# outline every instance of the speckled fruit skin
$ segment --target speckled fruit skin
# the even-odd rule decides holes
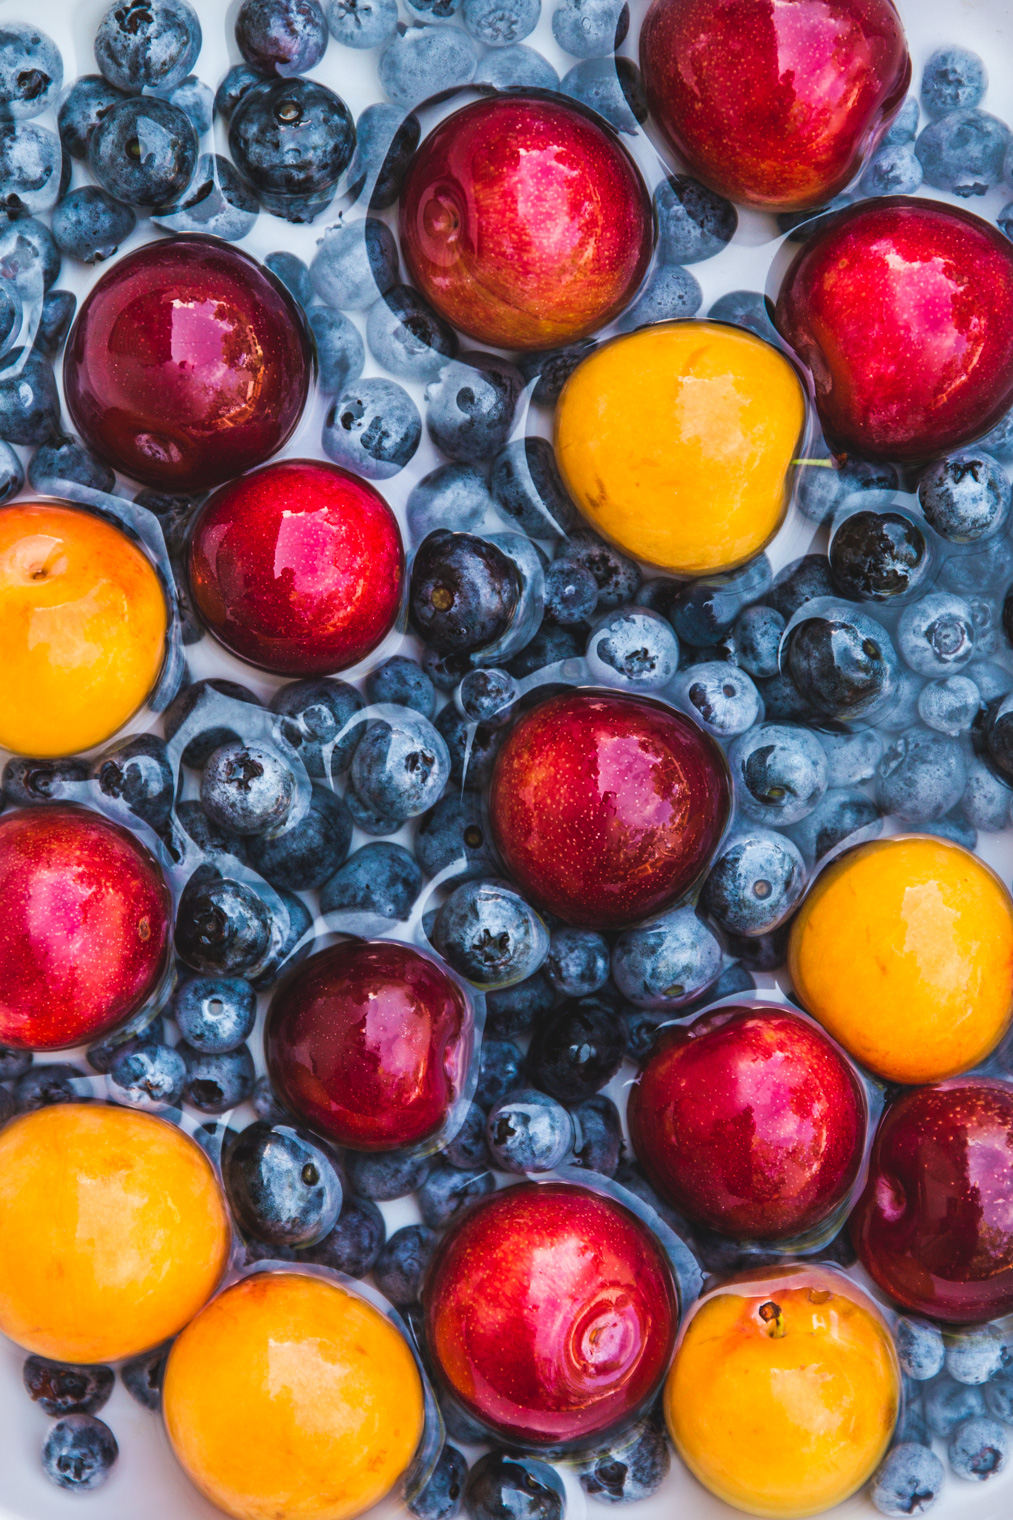
[[[236,1520],[349,1520],[383,1499],[409,1466],[423,1433],[424,1411],[422,1384],[411,1351],[396,1326],[371,1304],[334,1282],[294,1271],[253,1274],[227,1287],[190,1323],[173,1345],[164,1380],[163,1413],[171,1446],[184,1469],[206,1498]]]
[[[665,1419],[676,1450],[699,1481],[721,1500],[747,1513],[787,1520],[823,1513],[850,1497],[870,1478],[890,1444],[898,1412],[901,1387],[900,1369],[890,1330],[874,1302],[849,1277],[829,1266],[788,1265],[735,1275],[696,1301],[685,1321],[664,1392]]]
[[[577,1446],[593,1442],[615,1426],[631,1419],[654,1395],[671,1357],[679,1314],[675,1286],[663,1252],[647,1227],[615,1200],[573,1184],[525,1182],[491,1195],[472,1208],[446,1235],[431,1266],[423,1290],[426,1342],[437,1372],[465,1409],[503,1439],[537,1447]]]
[[[692,174],[734,201],[769,211],[794,210],[822,205],[846,186],[902,102],[912,75],[901,19],[890,0],[712,0],[653,0],[641,27],[640,66],[651,112],[666,141]]]
[[[28,1351],[74,1363],[108,1362],[145,1352],[179,1332],[210,1297],[226,1268],[232,1238],[227,1208],[213,1169],[204,1151],[179,1128],[157,1117],[110,1104],[56,1104],[14,1118],[0,1133],[0,1330]]]
[[[985,1078],[963,1078],[905,1093],[892,1104],[882,1118],[873,1147],[867,1184],[850,1220],[851,1235],[862,1264],[879,1286],[907,1309],[945,1321],[967,1323],[984,1321],[1013,1312],[1013,1177],[1008,1160],[1013,1148],[1013,1088],[1004,1082]]]
[[[833,450],[916,463],[957,449],[990,429],[1013,404],[1013,244],[984,220],[961,208],[927,200],[890,197],[861,203],[840,213],[802,247],[785,274],[776,303],[774,324],[812,373],[817,411]]]
[[[171,895],[155,859],[130,832],[95,812],[63,804],[18,810],[0,818],[0,1043],[22,1049],[55,1050],[93,1041],[134,1014],[155,990],[166,964],[172,918]]]
[[[189,236],[155,241],[117,260],[97,281],[82,305],[67,343],[63,371],[66,402],[73,425],[90,447],[117,470],[147,485],[173,491],[194,491],[215,486],[258,465],[280,449],[294,431],[306,402],[312,369],[310,344],[297,305],[280,283],[247,254],[209,237]]]
[[[490,814],[497,850],[524,892],[570,925],[612,930],[670,907],[702,873],[719,841],[730,811],[730,783],[723,755],[716,743],[685,715],[642,697],[585,690],[561,694],[540,704],[514,725],[497,757],[490,789]]]
[[[540,349],[567,343],[593,332],[614,319],[633,296],[647,269],[655,236],[650,197],[633,161],[604,122],[578,107],[539,93],[509,94],[470,103],[438,125],[418,150],[406,178],[400,201],[401,248],[414,283],[449,322],[479,341],[510,349]]]
[[[462,990],[438,963],[414,948],[389,941],[347,941],[312,955],[279,986],[270,1005],[265,1035],[266,1053],[272,1079],[285,1103],[316,1130],[345,1146],[366,1151],[413,1145],[437,1133],[460,1092],[469,1065],[473,1038],[472,1014]]]
[[[676,1207],[721,1233],[742,1239],[786,1239],[811,1231],[843,1205],[858,1175],[866,1135],[867,1105],[863,1089],[844,1056],[815,1024],[788,1010],[760,1003],[720,1008],[662,1036],[630,1092],[628,1117],[633,1148],[655,1185]]]
[[[311,460],[287,460],[268,466],[219,489],[204,505],[193,524],[188,551],[188,570],[195,606],[215,637],[238,657],[272,673],[295,676],[324,675],[347,669],[373,652],[397,619],[404,577],[404,551],[396,517],[378,491],[356,476],[333,465]]]

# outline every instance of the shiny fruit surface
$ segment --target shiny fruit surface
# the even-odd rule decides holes
[[[383,497],[371,485],[346,471],[316,460],[284,460],[222,487],[203,506],[190,533],[188,569],[195,606],[217,639],[240,658],[274,673],[303,676],[328,674],[347,669],[370,654],[389,632],[397,617],[404,576],[404,553],[397,521]]]
[[[617,1201],[573,1184],[526,1182],[499,1191],[472,1208],[447,1234],[432,1264],[423,1290],[427,1343],[438,1372],[463,1407],[504,1439],[525,1445],[553,1446],[590,1440],[635,1415],[653,1396],[670,1358],[678,1316],[677,1294],[667,1261],[649,1229]]]
[[[702,1484],[723,1501],[750,1514],[787,1519],[817,1514],[849,1498],[871,1476],[889,1445],[898,1411],[901,1377],[890,1331],[875,1305],[853,1281],[829,1267],[789,1267],[732,1279],[697,1301],[683,1329],[664,1393],[665,1417],[676,1450]]]
[[[351,1520],[387,1496],[408,1467],[421,1438],[424,1417],[422,1385],[412,1354],[399,1330],[371,1304],[332,1281],[291,1271],[256,1273],[228,1286],[188,1325],[172,1347],[164,1381],[163,1412],[170,1443],[183,1468],[204,1495],[234,1520]]]
[[[512,93],[472,102],[440,123],[422,144],[409,168],[401,198],[400,227],[403,253],[416,286],[448,321],[479,341],[511,349],[540,349],[573,342],[610,322],[633,297],[647,269],[654,239],[650,196],[631,157],[602,120],[556,95]]]
[[[50,1358],[77,1363],[106,1363],[151,1349],[181,1330],[211,1295],[226,1267],[231,1238],[225,1202],[210,1162],[199,1146],[178,1128],[157,1117],[112,1105],[56,1104],[14,1118],[0,1133],[0,1329],[19,1346]]]
[[[104,272],[81,305],[64,356],[64,385],[69,417],[87,444],[116,469],[149,486],[182,492],[211,488],[258,465],[283,446],[296,427],[306,401],[312,369],[309,343],[299,310],[288,292],[250,256],[216,239],[194,236],[157,240],[121,257]]]
[[[473,1033],[471,1010],[459,986],[436,961],[409,946],[389,941],[355,941],[336,944],[311,956],[280,985],[271,1003],[265,1036],[267,1060],[272,1077],[285,1103],[311,1126],[340,1143],[360,1150],[382,1150],[415,1144],[438,1132],[460,1092],[470,1059]]]
[[[112,523],[90,512],[61,504],[20,502],[0,509],[0,747],[35,757],[65,756],[106,741],[139,710],[156,684],[164,659],[168,615],[165,595],[155,569],[139,547]]]
[[[764,210],[785,211],[824,205],[848,184],[902,102],[912,74],[901,20],[891,0],[707,0],[652,0],[639,38],[642,75],[651,111],[668,144],[693,175],[732,200]]]
[[[669,908],[703,871],[722,834],[731,803],[728,775],[721,750],[689,717],[660,704],[631,695],[580,690],[549,698],[515,723],[497,757],[490,790],[490,814],[497,847],[510,873],[536,902],[575,926],[613,929]]]
[[[958,845],[928,835],[906,835],[870,842],[845,853],[819,873],[792,923],[787,963],[794,990],[805,1007],[852,1056],[876,1075],[893,1082],[911,1085],[941,1080],[975,1066],[993,1050],[1007,1030],[1013,1009],[1013,902],[1005,886],[983,861]]]
[[[926,200],[894,197],[862,202],[838,215],[802,246],[783,278],[775,309],[775,325],[813,375],[816,404],[827,440],[834,450],[907,463],[936,458],[963,446],[990,429],[1013,404],[1013,245],[993,226],[962,208]]]
[[[656,324],[606,342],[582,361],[565,384],[556,409],[554,440],[557,463],[571,496],[591,527],[628,554],[677,575],[694,576],[731,569],[760,552],[781,526],[789,501],[789,471],[803,431],[807,406],[801,382],[784,354],[751,333],[716,322],[682,321]]]
[[[630,1092],[628,1119],[635,1152],[658,1189],[679,1209],[721,1233],[740,1238],[769,1239],[804,1235],[841,1208],[855,1182],[862,1158],[868,1109],[860,1082],[837,1047],[810,1021],[775,1003],[724,1006],[660,1037]]]
[[[79,807],[61,804],[20,809],[0,816],[0,1044],[22,1049],[47,1050],[66,1048],[97,1039],[137,1012],[155,991],[166,965],[173,909],[168,886],[156,861],[131,833],[100,814]]]

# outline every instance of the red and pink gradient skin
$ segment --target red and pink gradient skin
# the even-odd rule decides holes
[[[651,200],[635,163],[608,127],[588,112],[556,97],[534,93],[502,95],[473,102],[440,123],[420,146],[406,176],[400,203],[401,247],[413,281],[439,313],[473,339],[507,349],[532,350],[566,344],[590,334],[614,319],[633,297],[647,270],[655,237]]]
[[[849,183],[903,101],[912,73],[901,19],[890,0],[653,0],[640,32],[640,61],[649,108],[665,140],[690,173],[723,195],[743,205],[767,211],[792,211],[824,205]]]
[[[508,1441],[539,1447],[556,1447],[593,1440],[635,1416],[654,1395],[672,1357],[678,1320],[677,1292],[666,1258],[649,1228],[618,1201],[575,1184],[526,1182],[501,1190],[473,1206],[447,1233],[429,1269],[424,1291],[426,1343],[439,1376],[466,1411]]]
[[[140,1009],[156,989],[167,962],[173,909],[168,887],[153,855],[128,831],[96,812],[72,805],[56,804],[20,809],[0,817],[0,1044],[22,1049],[57,1050],[91,1042],[114,1029]]]
[[[219,489],[203,506],[193,524],[188,549],[188,572],[195,606],[214,636],[236,656],[272,673],[295,676],[327,675],[350,668],[377,648],[397,620],[404,579],[404,551],[396,517],[378,491],[355,475],[333,465],[313,460],[288,460],[267,466]]]

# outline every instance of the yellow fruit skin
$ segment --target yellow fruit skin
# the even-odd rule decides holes
[[[719,323],[683,321],[657,324],[601,345],[577,367],[562,390],[555,417],[555,456],[564,481],[577,506],[595,530],[630,555],[674,574],[694,576],[733,568],[760,552],[781,525],[789,499],[788,474],[802,437],[806,413],[804,389],[787,358],[751,333]]]
[[[410,1464],[422,1435],[424,1416],[422,1385],[412,1354],[396,1327],[371,1305],[333,1282],[306,1274],[267,1271],[242,1279],[219,1294],[178,1337],[170,1355],[163,1388],[163,1411],[169,1439],[182,1466],[203,1495],[236,1520],[346,1520],[363,1512],[389,1493]]]
[[[847,1499],[869,1479],[889,1446],[899,1407],[900,1373],[890,1333],[871,1301],[848,1279],[823,1267],[724,1285],[701,1301],[684,1329],[664,1391],[665,1418],[676,1449],[695,1476],[714,1494],[746,1513],[788,1519],[816,1514]],[[773,1302],[781,1312],[780,1321],[766,1322],[758,1311]]]
[[[90,512],[67,506],[39,503],[19,503],[0,509],[0,746],[19,753],[45,757],[77,753],[109,739],[143,704],[155,684],[164,659],[167,612],[165,596],[155,570],[140,549],[118,528]]]
[[[112,1361],[148,1350],[178,1332],[209,1298],[223,1274],[232,1240],[227,1211],[213,1168],[197,1144],[167,1121],[128,1109],[96,1104],[67,1104],[42,1108],[11,1121],[0,1133],[0,1330],[26,1350],[80,1364]]]
[[[792,984],[803,1005],[857,1060],[882,1078],[904,1084],[926,1084],[970,1070],[992,1051],[1008,1029],[1013,1009],[1013,901],[1002,882],[980,859],[958,845],[929,836],[907,835],[867,843],[839,857],[818,875],[793,924],[787,960]]]

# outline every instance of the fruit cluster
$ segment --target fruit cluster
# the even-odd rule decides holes
[[[952,1474],[982,1482],[1005,1468],[1013,1411],[1013,1062],[1013,896],[976,847],[1010,827],[1013,786],[1013,234],[1011,133],[986,110],[982,59],[956,46],[927,59],[916,98],[904,29],[891,0],[653,0],[640,17],[619,0],[557,0],[544,46],[573,60],[563,78],[536,46],[536,0],[242,0],[229,24],[240,58],[213,90],[197,75],[202,23],[189,0],[116,0],[93,37],[97,70],[68,83],[53,39],[23,21],[0,27],[0,1217],[0,1331],[23,1350],[26,1392],[51,1418],[42,1467],[67,1492],[97,1489],[118,1459],[104,1410],[117,1380],[162,1419],[174,1455],[201,1495],[236,1520],[351,1520],[392,1495],[422,1520],[564,1520],[567,1465],[592,1499],[623,1504],[658,1492],[676,1455],[717,1499],[756,1515],[816,1515],[868,1487],[882,1514],[924,1513]],[[692,270],[736,239],[741,207],[779,243],[767,291],[729,291],[708,310]],[[355,114],[330,84],[374,48],[381,99]],[[55,286],[63,260],[102,269],[82,300]],[[269,224],[293,245],[256,258]]]

